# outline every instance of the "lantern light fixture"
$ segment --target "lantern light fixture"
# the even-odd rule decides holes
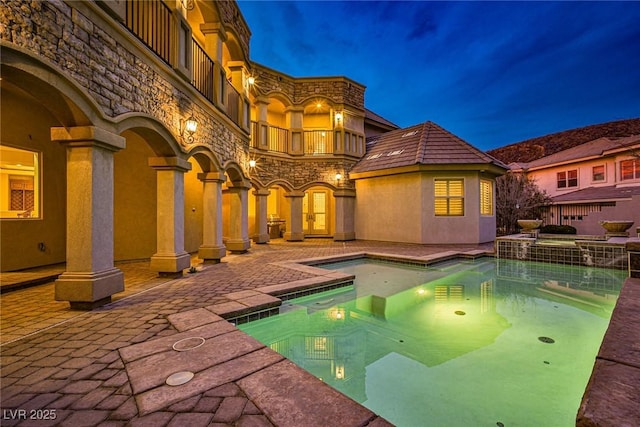
[[[196,120],[192,114],[188,119],[184,120],[180,119],[180,135],[184,138],[190,143],[193,143],[193,134],[196,132],[198,124]]]

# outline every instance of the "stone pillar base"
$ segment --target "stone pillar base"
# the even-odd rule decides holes
[[[251,245],[251,241],[248,239],[228,239],[225,243],[227,249],[233,253],[244,253],[249,249]]]
[[[55,300],[60,301],[69,301],[72,309],[85,310],[90,310],[110,302],[113,294],[124,291],[124,277],[122,272],[116,268],[112,268],[98,272],[63,272],[55,282]]]
[[[285,241],[303,241],[304,239],[304,233],[292,232],[285,232],[283,237]]]
[[[355,240],[355,232],[338,232],[334,233],[334,241],[348,241]]]
[[[264,233],[262,234],[254,235],[253,240],[254,242],[258,244],[262,244],[266,243],[270,241],[270,237],[268,233]]]
[[[198,257],[204,260],[204,262],[209,264],[214,263],[219,263],[221,258],[226,257],[226,247],[222,246],[218,247],[219,246],[200,246],[198,253]]]
[[[160,276],[178,277],[182,276],[183,270],[190,267],[191,262],[189,253],[185,252],[181,254],[172,254],[162,255],[156,254],[151,257],[150,266],[151,271],[158,272]]]

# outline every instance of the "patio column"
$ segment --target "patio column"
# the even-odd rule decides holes
[[[267,189],[266,189],[252,191],[256,198],[255,209],[255,234],[253,238],[254,242],[260,244],[269,242],[270,238],[268,231],[267,220],[267,199],[271,192]]]
[[[292,192],[285,194],[284,197],[290,198],[290,223],[283,237],[287,241],[303,241],[304,239],[303,225],[302,216],[304,192],[296,191],[292,191]]]
[[[198,255],[206,263],[219,263],[221,258],[226,255],[226,248],[223,243],[222,228],[222,185],[226,180],[224,173],[215,172],[213,173],[204,173],[198,174],[198,178],[203,182],[203,242],[198,251]]]
[[[355,199],[356,195],[355,190],[349,189],[340,189],[333,192],[335,200],[335,224],[334,241],[342,241],[355,240]]]
[[[112,295],[124,290],[124,278],[122,272],[114,266],[114,182],[113,155],[115,151],[125,148],[125,138],[93,126],[81,126],[72,128],[56,127],[51,129],[51,140],[67,145],[67,170],[66,270],[55,282],[55,299],[59,301],[69,301],[71,309],[90,310],[110,302]]]
[[[304,142],[304,135],[303,120],[304,108],[302,107],[293,106],[285,108],[286,125],[289,129],[290,133],[290,137],[288,151],[289,155],[304,155],[305,151]]]
[[[188,161],[175,157],[155,157],[149,159],[149,166],[156,170],[157,180],[157,253],[151,256],[150,269],[159,273],[160,276],[182,276],[182,270],[190,266],[190,256],[184,249],[184,173],[192,168]]]
[[[233,183],[233,187],[228,187],[227,191],[230,193],[230,220],[229,237],[226,242],[226,248],[230,251],[236,253],[245,253],[250,247],[251,243],[248,234],[248,192],[250,185],[239,183]]]

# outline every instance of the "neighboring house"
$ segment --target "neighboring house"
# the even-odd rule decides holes
[[[495,238],[493,179],[505,170],[495,160],[431,123],[396,132],[396,125],[365,108],[365,86],[346,77],[293,77],[251,61],[249,54],[250,31],[235,1],[75,1],[31,2],[27,8],[22,0],[0,1],[0,12],[3,17],[0,93],[2,114],[0,165],[1,270],[10,271],[64,262],[67,270],[56,280],[55,299],[70,301],[73,308],[91,308],[104,304],[124,288],[124,278],[114,261],[149,258],[151,270],[163,275],[179,275],[190,266],[190,253],[209,263],[219,262],[228,252],[245,253],[253,243],[265,243],[281,234],[286,242],[319,236],[336,240],[379,239],[426,243],[485,242]],[[378,143],[366,146],[366,137],[379,135]],[[396,163],[376,159],[377,154],[400,162]]]
[[[523,172],[551,197],[552,203],[544,219],[546,224],[558,224],[571,225],[577,229],[578,234],[603,235],[605,230],[598,223],[602,220],[633,220],[636,226],[640,226],[640,134],[635,136],[616,138],[600,138],[556,153],[525,164],[511,164],[511,170],[517,172]]]
[[[494,240],[496,234],[495,191],[495,178],[509,169],[498,160],[479,150],[431,121],[418,125],[388,132],[368,140],[366,154],[350,171],[349,178],[355,181],[356,194],[355,225],[356,236],[362,239],[430,244],[459,243],[480,243]]]

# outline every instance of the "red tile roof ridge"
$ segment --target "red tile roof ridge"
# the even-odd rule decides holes
[[[424,162],[426,153],[426,147],[428,139],[430,134],[432,122],[428,121],[424,123],[423,122],[422,127],[423,131],[422,131],[420,139],[418,143],[416,151],[415,164],[419,164]]]

